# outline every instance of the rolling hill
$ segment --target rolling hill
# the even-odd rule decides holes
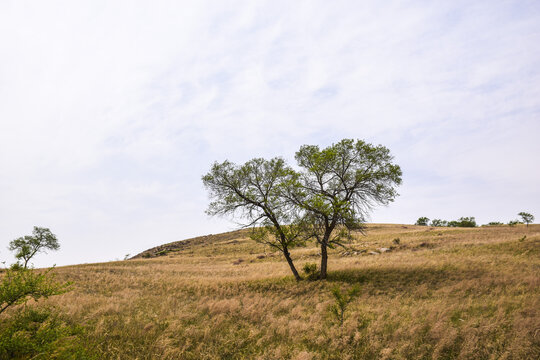
[[[73,291],[45,300],[43,304],[53,306],[68,318],[82,327],[86,346],[102,359],[536,359],[540,357],[540,225],[469,228],[435,228],[409,225],[369,224],[366,237],[358,234],[347,249],[334,249],[330,255],[328,280],[295,282],[282,255],[248,239],[246,230],[200,237],[158,246],[124,261],[63,267],[56,269],[58,279],[73,281]],[[337,288],[343,293],[358,285],[361,293],[351,301],[345,312],[342,326],[329,309],[336,302],[331,290]],[[292,255],[299,269],[305,264],[318,262],[318,249],[313,245],[293,250]]]

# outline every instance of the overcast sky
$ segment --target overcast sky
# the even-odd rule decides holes
[[[14,261],[6,247],[11,239],[31,233],[33,225],[48,227],[57,235],[61,245],[59,252],[35,257],[36,267],[114,260],[166,242],[236,229],[233,221],[209,218],[204,212],[209,199],[200,179],[214,161],[229,160],[240,163],[254,157],[282,156],[294,163],[294,154],[302,144],[329,145],[344,138],[357,138],[388,146],[404,173],[397,201],[372,213],[371,222],[414,223],[419,216],[450,220],[473,215],[481,223],[513,220],[521,210],[540,216],[540,3],[536,1],[265,1],[42,1],[0,0],[0,261]]]

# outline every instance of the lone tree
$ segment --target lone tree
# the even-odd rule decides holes
[[[376,205],[385,205],[394,200],[397,195],[395,187],[401,183],[401,168],[392,163],[393,158],[387,148],[381,145],[375,146],[360,140],[345,139],[322,150],[318,146],[304,145],[296,154],[296,159],[301,170],[297,172],[287,165],[283,159],[254,159],[240,166],[227,161],[214,164],[211,171],[202,178],[212,200],[206,212],[211,215],[223,215],[236,216],[246,220],[245,227],[254,226],[251,236],[254,240],[267,244],[281,251],[286,259],[296,279],[300,280],[289,251],[292,247],[304,244],[307,239],[316,239],[321,251],[320,279],[327,279],[327,269],[328,249],[341,245],[352,236],[351,231],[362,231],[367,213]]]
[[[395,187],[401,183],[402,172],[399,166],[392,163],[393,158],[387,148],[381,145],[374,146],[361,140],[345,139],[324,149],[311,145],[305,145],[300,148],[295,157],[301,169],[297,184],[288,188],[288,198],[304,212],[307,236],[316,239],[321,251],[320,279],[326,279],[327,271],[328,247],[343,246],[344,240],[350,239],[352,230],[362,231],[367,214],[375,205],[385,205],[394,200],[397,195]]]
[[[532,214],[525,212],[521,212],[517,214],[521,217],[523,222],[526,223],[526,224],[528,228],[529,223],[531,223],[534,221],[534,217]]]
[[[18,261],[23,260],[23,266],[18,263],[13,264],[10,268],[6,269],[5,273],[0,282],[0,313],[4,312],[8,308],[15,305],[25,303],[31,298],[36,300],[65,292],[68,289],[69,283],[62,284],[55,282],[51,272],[52,268],[44,272],[38,273],[31,268],[28,268],[28,262],[35,254],[46,249],[56,250],[60,247],[56,236],[47,228],[34,227],[32,236],[25,236],[17,239],[10,242],[9,249],[16,252],[15,255]]]
[[[430,219],[426,217],[421,217],[416,221],[415,225],[425,226],[429,226],[428,225]]]
[[[60,246],[56,237],[48,228],[34,227],[33,229],[32,236],[28,235],[11,241],[9,245],[9,250],[15,251],[15,256],[18,260],[23,262],[22,266],[26,269],[31,258],[35,256],[37,253],[48,250],[58,250]]]
[[[295,267],[289,251],[292,247],[302,244],[305,240],[302,233],[299,219],[296,215],[297,212],[292,203],[283,196],[283,192],[296,181],[297,173],[280,158],[274,158],[270,160],[256,158],[240,166],[227,161],[214,164],[209,173],[202,177],[204,185],[209,191],[212,201],[207,210],[208,215],[221,215],[236,216],[245,220],[244,227],[254,227],[250,237],[257,241],[268,245],[282,252],[296,280],[302,280]]]

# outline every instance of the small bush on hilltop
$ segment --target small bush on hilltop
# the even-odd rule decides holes
[[[455,221],[450,221],[448,224],[449,227],[475,227],[477,226],[476,222],[475,217],[462,217]]]
[[[448,222],[445,220],[437,219],[433,219],[431,222],[431,226],[436,227],[444,227],[448,226]]]
[[[501,222],[490,222],[485,226],[500,226],[505,225]]]
[[[476,227],[477,225],[475,218],[476,217],[462,217],[457,220],[449,221],[438,219],[433,219],[430,224],[433,227]],[[421,217],[419,220],[422,219]]]

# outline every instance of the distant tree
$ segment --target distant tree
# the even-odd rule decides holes
[[[476,222],[475,217],[461,217],[460,219],[448,222],[448,226],[451,227],[475,227],[477,226]]]
[[[32,236],[28,235],[11,241],[9,245],[9,249],[16,252],[15,257],[19,260],[5,271],[0,283],[0,314],[11,306],[26,302],[30,298],[36,300],[65,292],[70,283],[61,284],[54,281],[53,277],[50,273],[52,269],[39,273],[28,267],[28,263],[33,256],[39,252],[48,249],[56,250],[60,247],[56,236],[50,232],[49,228],[34,227]],[[19,261],[23,261],[22,266]]]
[[[477,227],[477,223],[476,222],[475,217],[463,217],[459,219],[460,228],[461,227]]]
[[[448,226],[448,222],[445,220],[437,219],[433,219],[430,225],[434,227],[444,227]]]
[[[508,225],[512,227],[518,225],[518,224],[522,224],[523,223],[518,220],[510,220],[508,223]]]
[[[486,225],[489,226],[496,226],[505,225],[502,222],[494,221],[490,222]]]
[[[205,186],[208,190],[212,201],[207,210],[208,215],[223,215],[237,217],[247,221],[241,225],[247,227],[253,227],[251,234],[252,239],[270,246],[282,252],[294,276],[297,280],[301,278],[290,255],[290,249],[304,242],[295,210],[291,203],[283,197],[284,189],[294,183],[297,176],[295,171],[287,165],[283,159],[275,158],[268,160],[256,158],[240,166],[228,161],[214,164],[211,169],[202,179]]]
[[[534,216],[532,214],[525,212],[521,212],[517,214],[522,218],[522,220],[527,226],[527,228],[530,222],[531,224],[534,220]]]
[[[83,345],[83,339],[77,337],[81,330],[80,326],[71,326],[68,321],[60,320],[56,313],[47,308],[41,308],[26,304],[30,300],[36,301],[69,291],[70,283],[62,283],[55,281],[52,268],[45,270],[35,270],[27,265],[29,261],[38,251],[45,249],[58,249],[58,242],[48,229],[34,228],[34,236],[26,236],[10,243],[10,248],[17,251],[19,261],[3,271],[0,277],[0,359],[87,359],[86,350]],[[20,262],[21,258],[24,262],[24,267]]]
[[[425,217],[421,217],[416,221],[415,225],[426,226],[428,226],[429,220],[429,218]]]
[[[306,235],[316,240],[320,247],[321,253],[320,279],[325,279],[327,275],[328,248],[338,246],[351,237],[351,231],[357,230],[362,231],[367,213],[376,205],[386,205],[394,200],[398,194],[395,188],[401,184],[402,171],[399,166],[392,162],[393,158],[387,148],[381,145],[375,146],[361,140],[345,139],[324,149],[312,145],[303,145],[295,156],[301,170],[297,182],[288,187],[288,197],[303,213]]]
[[[9,245],[9,250],[15,251],[15,256],[18,260],[23,262],[23,267],[27,268],[29,262],[37,253],[48,250],[58,250],[60,246],[56,237],[48,228],[34,227],[32,234],[11,241]]]

